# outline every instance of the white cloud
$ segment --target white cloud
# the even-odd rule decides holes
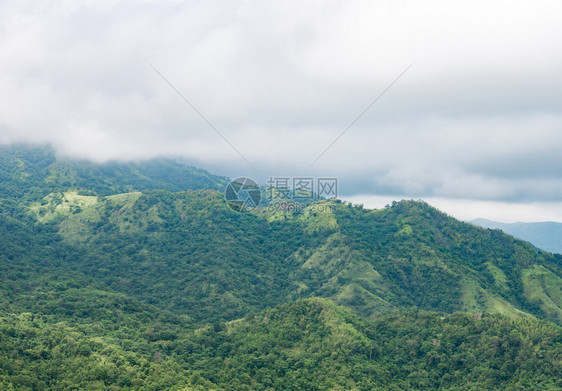
[[[423,200],[451,216],[464,221],[468,221],[483,217],[495,221],[508,223],[519,222],[553,221],[562,222],[562,202],[535,202],[525,203],[493,201],[488,201],[469,199],[461,199],[434,197],[430,197]],[[354,204],[361,204],[370,209],[378,209],[383,208],[387,205],[391,205],[393,201],[408,200],[418,198],[401,195],[382,196],[366,195],[356,195],[349,197],[344,197],[346,201],[352,202]]]
[[[556,19],[562,10],[562,4],[555,1],[448,2],[444,1],[339,1],[311,2],[195,1],[191,2],[71,1],[40,1],[6,2],[0,3],[0,91],[0,142],[50,141],[63,153],[95,160],[144,158],[171,154],[228,175],[250,174],[260,178],[283,171],[296,175],[307,173],[339,176],[350,194],[368,191],[372,194],[411,194],[415,197],[437,197],[475,199],[485,202],[554,202],[562,196],[561,126],[562,78],[562,27]],[[148,58],[259,170],[253,172],[221,138],[145,63]],[[416,60],[414,67],[307,172],[306,168],[408,64]]]

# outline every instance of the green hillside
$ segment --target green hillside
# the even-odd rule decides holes
[[[30,389],[217,390],[482,390],[504,389],[523,390],[554,390],[562,388],[562,329],[547,322],[521,318],[510,319],[499,315],[470,316],[458,313],[451,315],[418,311],[406,312],[370,321],[358,317],[326,300],[309,299],[266,310],[237,321],[209,326],[193,331],[177,330],[153,339],[142,335],[132,340],[123,340],[123,331],[104,330],[104,334],[94,325],[69,326],[65,323],[49,324],[29,313],[0,317],[0,386],[4,389]]]
[[[47,389],[195,389],[263,390],[274,389],[330,390],[368,389],[560,389],[560,327],[562,323],[562,256],[543,252],[498,230],[483,229],[454,219],[421,201],[400,201],[377,211],[337,201],[319,201],[292,212],[270,211],[263,206],[248,213],[236,213],[226,205],[222,191],[227,180],[164,158],[147,162],[97,164],[57,160],[52,150],[19,146],[0,148],[0,389],[36,390]]]
[[[190,356],[173,354],[186,368],[199,367],[203,378],[211,380],[225,390],[273,389],[280,390],[401,390],[429,389],[454,390],[512,389],[516,390],[555,389],[562,387],[562,329],[551,324],[522,318],[510,319],[495,315],[477,317],[460,314],[447,315],[418,311],[408,312],[369,321],[360,318],[326,300],[312,299],[284,305],[217,328],[209,328],[178,342],[179,352],[190,351]],[[201,345],[211,347],[202,350]]]
[[[141,337],[123,341],[122,336],[126,331],[112,334],[110,330],[104,330],[100,336],[100,325],[70,325],[64,322],[52,324],[31,313],[0,315],[0,389],[5,390],[119,390],[123,389],[164,390],[207,390],[210,383],[199,380],[200,387],[190,388],[193,378],[190,372],[182,369],[177,363],[154,350],[152,344]]]
[[[100,164],[83,161],[57,160],[54,151],[47,147],[32,147],[21,145],[19,146],[0,146],[0,196],[27,200],[41,198],[53,192],[59,192],[72,189],[84,194],[103,196],[148,189],[162,189],[172,191],[180,191],[188,189],[223,189],[227,179],[210,174],[206,171],[183,165],[169,159],[155,159],[137,163],[111,162]]]
[[[336,212],[311,213],[313,205],[301,213],[271,213],[257,209],[254,214],[235,213],[226,206],[221,193],[210,190],[172,192],[151,190],[103,197],[83,196],[73,192],[53,193],[27,207],[28,215],[43,224],[53,226],[66,245],[84,254],[71,260],[75,270],[117,291],[131,295],[150,304],[163,306],[203,322],[232,320],[252,311],[296,299],[317,296],[330,298],[364,316],[372,318],[396,309],[416,307],[427,310],[502,313],[509,315],[530,315],[560,323],[562,319],[560,257],[538,251],[528,244],[496,231],[477,228],[451,218],[422,202],[402,201],[384,210],[368,210],[341,203],[335,203]]]

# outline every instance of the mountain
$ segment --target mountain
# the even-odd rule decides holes
[[[257,211],[253,214],[234,213],[226,206],[221,193],[207,189],[175,193],[160,191],[135,192],[105,197],[83,196],[73,192],[56,193],[30,204],[26,209],[29,218],[51,227],[64,245],[81,254],[68,261],[73,269],[118,291],[154,305],[162,305],[201,321],[227,321],[243,316],[246,312],[289,301],[314,296],[328,297],[370,318],[399,308],[418,307],[426,310],[517,313],[527,313],[558,322],[562,321],[559,289],[561,285],[559,257],[539,252],[527,244],[496,231],[481,229],[456,221],[424,203],[409,201],[400,202],[387,209],[371,211],[340,203],[332,203],[338,210],[315,215],[311,205],[299,213]]]
[[[228,180],[166,159],[132,163],[113,162],[101,165],[77,161],[59,161],[49,148],[19,146],[0,149],[0,389],[237,389],[438,389],[557,389],[560,385],[560,325],[562,321],[562,256],[541,251],[498,230],[483,229],[454,219],[421,201],[400,201],[378,211],[335,200],[324,200],[284,210],[259,206],[250,213],[236,213],[226,205],[222,191]]]
[[[308,297],[326,297],[364,317],[374,318],[398,309],[415,307],[431,311],[456,312],[486,312],[537,317],[562,323],[562,278],[561,256],[539,251],[527,243],[494,230],[480,228],[454,219],[421,201],[401,201],[381,210],[370,210],[337,201],[322,201],[286,211],[263,207],[248,213],[236,213],[227,206],[222,193],[216,190],[225,180],[202,171],[169,161],[97,165],[83,162],[57,161],[49,150],[17,148],[10,150],[3,159],[4,214],[11,227],[5,235],[5,245],[27,272],[41,269],[33,259],[40,259],[48,270],[70,274],[91,284],[191,318],[196,323],[234,320],[254,311]],[[35,282],[11,303],[33,302],[37,291],[49,288]],[[40,242],[36,237],[50,244],[23,252],[23,247]],[[30,178],[26,193],[17,192],[22,178]],[[25,287],[30,278],[13,277]],[[14,244],[27,237],[19,249],[12,250]],[[21,231],[10,241],[16,229]]]
[[[226,178],[213,175],[205,171],[181,164],[171,159],[154,159],[136,163],[115,161],[102,164],[96,164],[86,161],[74,161],[56,158],[54,151],[49,147],[31,147],[24,144],[14,146],[0,146],[0,197],[9,197],[31,199],[41,198],[53,192],[61,192],[72,189],[84,194],[103,196],[150,189],[158,189],[172,191],[203,188],[221,190],[226,186]]]
[[[543,222],[525,223],[521,222],[513,223],[503,223],[480,218],[471,221],[473,224],[487,228],[496,229],[500,229],[506,233],[520,239],[525,240],[531,243],[535,246],[546,251],[562,254],[562,223],[552,222]]]
[[[72,269],[112,289],[153,305],[160,305],[191,317],[197,322],[233,320],[247,313],[293,300],[316,296],[330,298],[366,317],[375,317],[398,308],[417,308],[446,312],[463,311],[531,315],[560,323],[562,319],[560,256],[539,252],[530,245],[497,231],[478,228],[451,218],[422,202],[403,201],[381,210],[368,210],[342,203],[327,201],[312,205],[296,212],[271,212],[263,208],[248,214],[234,212],[226,205],[222,193],[211,190],[192,190],[184,192],[150,190],[102,197],[81,195],[74,191],[54,193],[25,207],[28,217],[52,228],[64,245],[81,254],[69,261]],[[324,205],[327,212],[316,212],[317,205]]]

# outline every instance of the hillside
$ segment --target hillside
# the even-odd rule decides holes
[[[0,317],[0,386],[4,389],[66,389],[85,388],[93,390],[111,389],[176,390],[413,390],[451,390],[514,389],[553,390],[561,388],[562,329],[547,322],[521,318],[509,319],[498,315],[471,316],[460,314],[448,315],[416,311],[402,313],[369,321],[360,318],[326,300],[312,299],[292,303],[247,316],[242,320],[186,332],[179,329],[160,340],[139,338],[121,344],[119,338],[108,336],[98,337],[91,326],[70,327],[59,323],[55,327],[30,314]]]
[[[224,326],[192,334],[177,344],[181,352],[189,351],[192,356],[177,359],[187,368],[195,365],[202,370],[201,375],[227,390],[264,389],[291,390],[399,390],[422,389],[444,390],[465,389],[471,390],[494,389],[557,389],[561,388],[562,329],[546,322],[540,322],[518,318],[513,320],[497,316],[473,317],[461,314],[445,315],[418,311],[402,313],[368,322],[326,300],[312,299],[284,305]],[[201,344],[213,348],[201,350]]]
[[[494,230],[483,229],[456,220],[420,201],[403,201],[381,210],[369,210],[340,202],[324,201],[325,211],[318,212],[317,204],[295,212],[270,211],[260,207],[251,213],[236,213],[227,207],[221,192],[210,189],[179,191],[144,189],[143,185],[154,186],[168,178],[175,178],[167,187],[191,184],[206,185],[204,172],[177,164],[159,162],[132,164],[114,163],[106,176],[102,166],[90,165],[87,171],[96,178],[87,192],[82,185],[72,189],[72,183],[80,184],[85,174],[77,174],[86,163],[63,162],[74,179],[64,186],[52,184],[52,172],[60,172],[61,163],[41,157],[42,150],[16,150],[3,161],[19,156],[21,170],[29,177],[37,178],[31,191],[22,197],[16,192],[4,199],[6,213],[24,230],[42,232],[51,245],[25,255],[24,259],[32,257],[41,258],[48,269],[57,268],[57,273],[78,273],[83,279],[146,303],[189,316],[196,322],[227,321],[241,317],[247,313],[293,300],[316,296],[329,298],[363,316],[372,318],[396,309],[413,307],[450,313],[457,311],[530,315],[560,323],[562,319],[562,270],[560,256],[538,251],[529,244]],[[152,163],[167,173],[152,181],[138,181],[141,167],[146,175]],[[41,287],[23,290],[14,302],[22,301]],[[124,183],[136,183],[131,192],[120,193]],[[15,187],[14,180],[4,182],[3,189]],[[47,194],[42,198],[28,199],[28,194]],[[43,169],[30,169],[36,161],[49,163],[35,164]],[[217,187],[221,178],[209,176]],[[114,172],[120,172],[129,179],[121,180]],[[50,251],[55,242],[61,249]]]
[[[422,309],[449,312],[460,311],[531,315],[560,323],[562,319],[561,274],[560,257],[538,251],[528,244],[494,230],[481,229],[451,218],[422,202],[402,201],[384,210],[367,210],[342,203],[335,203],[336,212],[314,213],[312,205],[301,213],[269,212],[259,208],[252,214],[234,213],[226,206],[221,193],[209,189],[174,193],[159,190],[120,194],[106,197],[82,196],[74,192],[52,194],[27,206],[28,216],[55,229],[65,245],[84,254],[71,260],[73,269],[111,288],[153,305],[160,305],[191,317],[200,322],[226,321],[241,317],[246,313],[292,300],[314,296],[328,297],[366,317],[374,317],[395,309],[417,307]]]
[[[546,251],[557,253],[562,253],[562,223],[552,222],[545,222],[525,223],[521,222],[513,223],[504,223],[483,219],[476,219],[471,221],[473,224],[487,228],[496,229],[500,229],[506,233],[520,239],[525,240],[531,243],[535,246]]]
[[[540,251],[527,243],[500,232],[460,222],[421,201],[401,201],[376,211],[338,201],[319,201],[290,212],[259,207],[250,213],[236,213],[227,206],[221,188],[226,179],[163,158],[149,162],[97,164],[57,160],[50,149],[19,146],[0,150],[0,389],[106,389],[110,385],[116,389],[378,389],[438,389],[495,389],[557,389],[560,372],[560,327],[562,323],[562,256]]]
[[[84,194],[103,196],[150,189],[160,189],[172,191],[180,191],[190,189],[223,189],[227,179],[210,174],[206,171],[187,166],[170,159],[155,159],[136,163],[130,162],[112,162],[97,164],[85,161],[73,161],[62,159],[57,159],[53,150],[47,147],[32,147],[24,145],[14,146],[0,146],[0,196],[27,200],[41,198],[53,192],[60,192],[72,189]]]

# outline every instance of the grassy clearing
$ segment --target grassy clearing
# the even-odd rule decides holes
[[[530,316],[530,315],[516,308],[505,300],[483,289],[476,281],[466,279],[463,283],[463,303],[462,310],[467,312],[474,313],[480,312],[489,313],[498,313],[510,316]]]
[[[501,290],[505,292],[509,290],[509,288],[507,282],[507,277],[503,271],[499,268],[491,263],[492,262],[487,262],[486,265],[488,269],[492,275],[493,276],[495,285]]]
[[[562,279],[541,265],[535,265],[531,268],[525,269],[522,274],[525,295],[532,302],[540,302],[541,309],[551,318],[562,322]]]

